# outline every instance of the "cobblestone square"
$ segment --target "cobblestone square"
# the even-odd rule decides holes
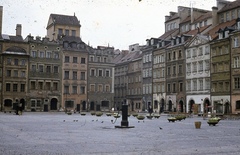
[[[201,117],[195,116],[181,121],[171,122],[167,122],[168,115],[163,115],[158,119],[149,119],[145,118],[144,121],[138,121],[135,117],[131,116],[128,118],[129,124],[135,127],[130,129],[119,129],[114,127],[121,124],[121,118],[117,119],[114,125],[115,117],[104,114],[100,117],[93,116],[88,113],[84,117],[78,113],[70,115],[61,112],[50,113],[38,112],[26,112],[21,116],[14,115],[13,113],[4,113],[0,112],[0,154],[5,155],[62,155],[89,154],[93,155],[97,154],[124,155],[156,155],[198,155],[206,154],[210,155],[214,154],[219,155],[238,155],[240,152],[240,120],[222,120],[215,126],[209,126],[206,121]],[[201,120],[202,124],[200,129],[195,129],[194,122]]]

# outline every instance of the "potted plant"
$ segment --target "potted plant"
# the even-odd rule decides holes
[[[153,115],[154,117],[158,119],[160,116],[160,114],[157,114],[157,113]]]
[[[101,112],[97,112],[94,114],[98,117],[102,116],[104,114]]]
[[[70,110],[66,112],[68,115],[72,115],[72,112]]]
[[[220,122],[219,118],[215,117],[212,117],[211,119],[210,117],[207,123],[209,124],[209,126],[213,125],[214,127],[217,123],[218,125],[219,120]]]
[[[93,111],[92,110],[91,115],[95,115],[95,112]]]
[[[113,115],[115,118],[119,118],[121,115],[118,113],[117,113]]]
[[[132,116],[137,117],[138,115],[138,113],[133,113]]]
[[[135,117],[139,120],[144,120],[145,118],[145,116],[141,115],[139,115]]]
[[[153,117],[153,115],[147,114],[146,116],[148,119],[152,119]]]
[[[81,112],[80,115],[85,116],[86,114],[86,112]]]
[[[170,122],[175,122],[176,120],[176,118],[174,117],[169,117],[168,120]]]
[[[111,116],[113,114],[111,113],[106,113],[106,116]]]

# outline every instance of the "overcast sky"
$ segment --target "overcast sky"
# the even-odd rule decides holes
[[[46,34],[46,28],[49,16],[52,13],[56,14],[73,15],[75,14],[80,21],[81,26],[80,35],[84,42],[94,47],[99,46],[105,46],[109,45],[121,50],[128,49],[129,45],[137,43],[141,45],[145,44],[145,40],[152,37],[160,37],[164,32],[164,27],[165,15],[169,15],[170,10],[171,11],[177,12],[177,6],[183,6],[190,7],[190,2],[192,1],[194,7],[209,10],[214,6],[216,6],[216,0],[0,0],[0,3],[3,7],[3,28],[2,30],[3,34],[15,35],[16,24],[22,24],[22,35],[24,39],[30,32],[32,36],[39,36],[44,37]]]

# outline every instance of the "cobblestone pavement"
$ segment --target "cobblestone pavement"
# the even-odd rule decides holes
[[[51,113],[31,112],[26,112],[21,116],[14,115],[13,113],[4,113],[0,112],[0,155],[73,155],[77,154],[90,155],[163,155],[200,155],[204,154],[211,155],[240,155],[240,120],[222,120],[215,126],[209,126],[206,121],[201,117],[195,116],[191,118],[173,123],[168,123],[166,115],[161,115],[160,119],[146,119],[139,122],[135,117],[131,116],[128,118],[130,126],[134,126],[136,128],[126,129],[115,128],[115,125],[121,125],[121,118],[117,119],[114,125],[115,118],[111,116],[109,117],[105,115],[101,117],[91,116],[88,112],[86,116],[78,114],[67,115],[62,112]],[[194,121],[202,121],[201,129],[195,129]]]

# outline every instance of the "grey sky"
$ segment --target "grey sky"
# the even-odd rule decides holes
[[[2,32],[5,34],[15,34],[16,24],[22,24],[22,34],[24,39],[29,33],[34,36],[39,36],[44,37],[46,34],[46,27],[50,13],[69,15],[76,15],[80,21],[81,26],[81,34],[82,40],[86,43],[90,43],[91,46],[95,47],[99,45],[105,46],[109,45],[121,50],[128,49],[128,46],[135,43],[145,44],[145,40],[151,37],[158,37],[164,33],[164,23],[165,15],[168,15],[170,11],[177,11],[177,6],[183,6],[190,7],[190,1],[193,1],[194,6],[202,9],[211,10],[212,6],[216,6],[216,0],[141,0],[139,3],[139,0],[0,0],[0,3],[3,7],[3,28]]]

